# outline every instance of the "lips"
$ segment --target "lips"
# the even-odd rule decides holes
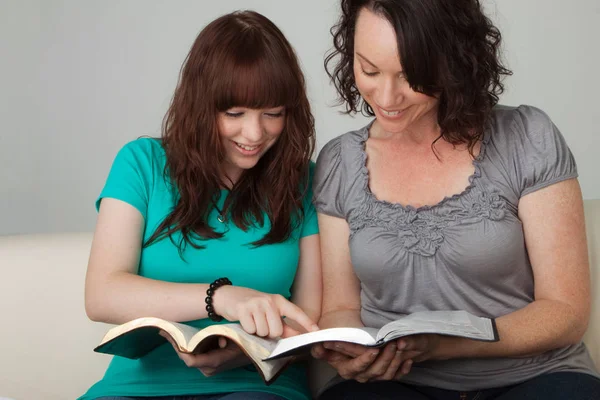
[[[380,113],[383,117],[393,119],[399,118],[400,116],[404,114],[405,109],[401,110],[390,110],[382,109],[384,108],[378,106]]]
[[[234,142],[237,146],[243,149],[248,151],[252,151],[258,148],[260,146],[250,146],[244,145],[240,143],[236,142]]]
[[[235,146],[236,149],[244,156],[254,156],[258,154],[261,150],[263,144],[259,145],[251,146],[240,143],[233,141],[232,142]]]

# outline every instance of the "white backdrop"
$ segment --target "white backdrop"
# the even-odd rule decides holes
[[[101,189],[115,154],[124,143],[142,135],[159,136],[161,122],[174,89],[181,64],[198,32],[211,20],[234,9],[253,9],[267,15],[282,29],[297,51],[308,81],[310,98],[316,119],[319,149],[330,139],[367,121],[361,117],[353,118],[338,114],[339,109],[331,107],[335,96],[323,68],[323,56],[332,44],[328,29],[337,18],[338,1],[334,0],[223,0],[219,2],[195,0],[0,0],[0,234],[92,230],[95,222],[94,200]],[[600,85],[597,68],[600,63],[600,0],[575,0],[568,2],[550,2],[546,0],[484,0],[485,7],[504,33],[506,58],[515,75],[506,80],[508,90],[501,100],[505,105],[532,104],[545,110],[563,132],[576,157],[585,198],[600,198],[599,169],[600,128],[596,121]]]

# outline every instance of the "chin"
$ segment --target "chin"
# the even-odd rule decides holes
[[[235,164],[237,167],[243,170],[249,170],[253,168],[258,164],[259,158],[258,158],[254,160],[245,160],[237,162]]]
[[[402,123],[394,123],[380,118],[378,119],[380,127],[384,132],[391,133],[399,133],[405,130],[406,126],[406,124]]]

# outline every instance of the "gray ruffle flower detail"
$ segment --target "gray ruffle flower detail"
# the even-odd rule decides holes
[[[362,180],[365,196],[360,206],[350,212],[348,218],[351,237],[363,228],[380,228],[390,232],[397,232],[398,243],[405,251],[427,257],[433,256],[444,241],[445,230],[449,227],[477,223],[485,219],[489,220],[498,221],[504,218],[506,213],[506,202],[494,188],[487,192],[476,184],[481,175],[479,163],[483,157],[485,146],[482,146],[480,154],[473,162],[475,169],[473,175],[469,177],[469,184],[463,192],[445,198],[436,205],[417,208],[379,200],[373,195],[368,186],[369,178],[366,166],[366,153],[362,153],[362,166],[358,179]]]

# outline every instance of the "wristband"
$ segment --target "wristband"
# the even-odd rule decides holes
[[[206,310],[208,314],[208,316],[212,321],[219,322],[224,318],[219,315],[214,311],[213,302],[212,296],[213,296],[215,291],[220,287],[226,285],[232,285],[232,282],[227,278],[223,277],[215,280],[210,285],[206,292],[207,296],[205,299],[206,306]]]

